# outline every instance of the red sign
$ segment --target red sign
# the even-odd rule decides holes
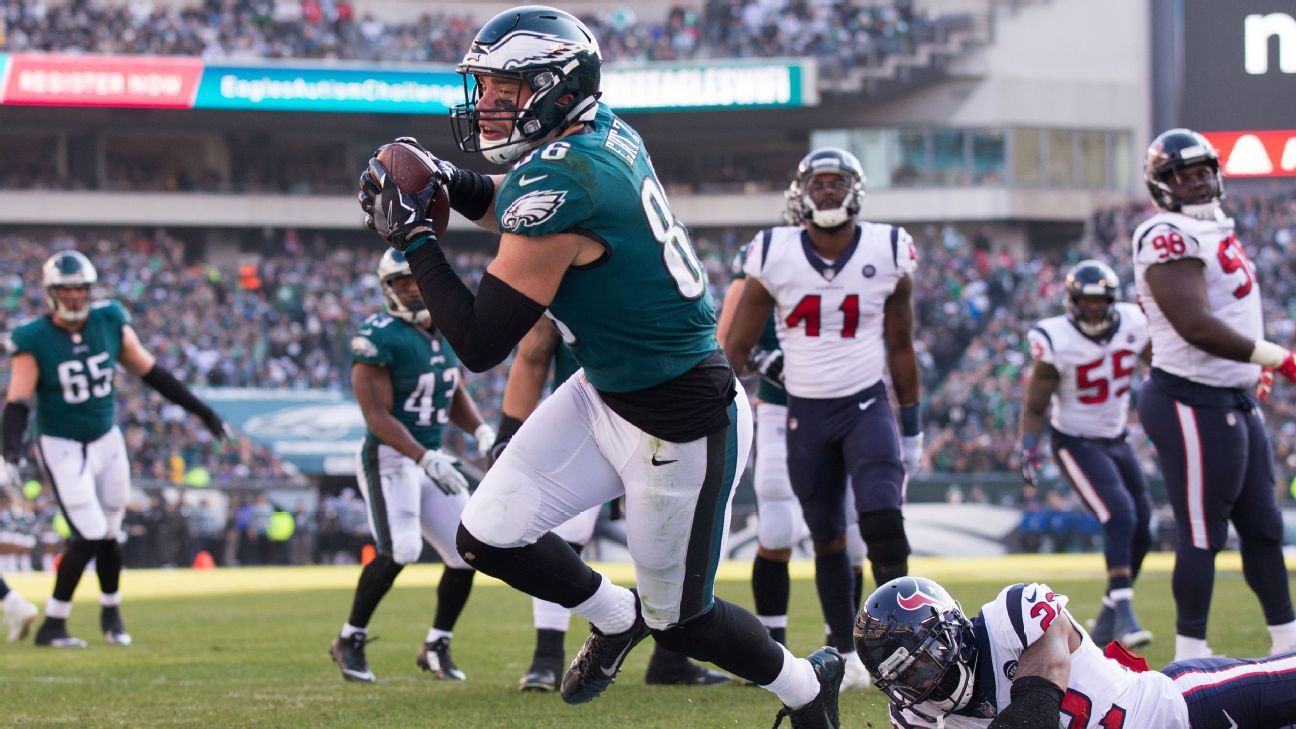
[[[1208,132],[1203,133],[1215,147],[1219,154],[1225,175],[1232,177],[1296,176],[1296,130],[1280,131]]]
[[[196,58],[158,58],[131,56],[78,56],[15,54],[10,56],[8,76],[0,95],[0,103],[30,105],[138,107],[145,108],[191,108],[202,73],[203,62]]]

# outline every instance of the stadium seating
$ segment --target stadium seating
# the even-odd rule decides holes
[[[126,3],[15,3],[6,10],[7,27],[0,50],[14,52],[28,51],[199,56],[211,60],[247,60],[279,58],[457,63],[477,30],[477,17],[463,13],[426,13],[405,23],[381,21],[350,0],[287,0],[271,4],[246,0],[222,2],[188,0],[174,5],[156,5],[147,1]],[[914,11],[912,0],[894,0],[890,4],[866,5],[839,0],[816,3],[770,2],[763,0],[707,0],[698,7],[672,7],[665,18],[638,18],[629,7],[581,18],[598,34],[607,61],[681,60],[685,59],[814,56],[844,68],[879,64],[889,56],[913,51],[918,43],[934,41],[942,24],[964,24],[965,15],[946,17]]]

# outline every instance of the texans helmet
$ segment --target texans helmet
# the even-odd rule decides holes
[[[1154,139],[1147,151],[1144,169],[1145,183],[1155,203],[1163,210],[1194,215],[1201,214],[1212,215],[1225,194],[1223,177],[1218,154],[1209,141],[1199,133],[1188,129],[1176,128],[1164,132]],[[1184,169],[1197,165],[1205,165],[1214,172],[1197,180],[1186,180],[1183,175]]]
[[[421,298],[412,306],[405,303],[396,293],[392,283],[394,279],[406,276],[414,276],[403,253],[393,248],[388,248],[381,257],[377,270],[377,274],[384,299],[385,307],[389,315],[420,327],[427,328],[431,322],[430,314]]]
[[[588,27],[573,15],[555,8],[531,5],[513,8],[497,15],[481,28],[456,70],[464,79],[465,103],[451,108],[451,125],[461,151],[482,153],[487,160],[502,165],[513,161],[546,140],[551,135],[575,123],[592,121],[597,111],[602,60],[598,42]],[[523,83],[533,92],[531,98],[514,109],[482,109],[478,107],[483,91],[481,76],[516,80],[520,94]],[[511,134],[497,142],[483,141],[480,128],[483,121],[511,124]]]
[[[1067,317],[1081,332],[1090,337],[1098,338],[1109,334],[1118,321],[1116,305],[1120,295],[1120,283],[1117,275],[1111,267],[1101,261],[1090,259],[1079,262],[1069,271],[1065,279],[1065,292],[1064,301]],[[1086,296],[1103,296],[1106,302],[1097,321],[1089,321],[1085,307],[1079,299]]]
[[[799,225],[808,220],[819,228],[828,229],[837,228],[853,219],[859,213],[862,202],[866,194],[866,180],[861,163],[851,152],[831,146],[814,150],[803,158],[799,164],[793,180],[785,194],[786,204],[785,219],[791,225]],[[836,174],[844,178],[849,188],[840,206],[836,208],[819,210],[808,192],[812,178],[820,174]]]
[[[912,711],[930,721],[937,721],[914,707],[926,703],[937,707],[944,716],[968,704],[972,695],[976,653],[971,624],[958,603],[937,582],[921,577],[907,576],[892,580],[877,589],[863,601],[853,630],[856,649],[878,688],[883,691],[898,709]]]
[[[90,309],[88,305],[78,310],[65,309],[53,291],[62,287],[73,288],[93,286],[97,281],[97,270],[84,254],[74,250],[66,250],[54,254],[42,265],[42,283],[47,303],[55,314],[64,321],[73,322],[83,321],[88,317]]]

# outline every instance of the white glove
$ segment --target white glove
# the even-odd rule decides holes
[[[8,489],[17,488],[22,483],[18,468],[16,464],[10,462],[6,459],[0,457],[0,489]]]
[[[418,459],[417,464],[433,481],[443,492],[449,495],[465,493],[468,487],[467,479],[457,469],[458,459],[440,450],[433,450],[429,449]]]
[[[484,458],[488,457],[491,453],[497,438],[496,432],[490,425],[483,423],[475,429],[473,436],[475,440],[476,448],[479,457]]]
[[[924,434],[920,433],[914,436],[902,436],[902,460],[908,475],[913,477],[920,473],[923,455]]]

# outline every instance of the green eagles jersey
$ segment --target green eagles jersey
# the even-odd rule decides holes
[[[458,361],[452,349],[441,341],[440,337],[409,323],[385,314],[374,314],[366,320],[349,343],[353,362],[379,366],[388,369],[393,391],[393,414],[407,429],[416,441],[430,449],[441,448],[443,426],[448,423],[453,396],[459,383]],[[378,440],[371,432],[367,432],[367,439]]]
[[[123,327],[130,322],[130,316],[121,304],[114,300],[92,302],[87,319],[79,332],[70,332],[56,325],[50,315],[20,325],[11,335],[13,353],[28,353],[35,357],[39,373],[36,388],[37,429],[39,434],[86,442],[93,441],[111,430],[115,423],[114,375],[122,347]]]
[[[554,369],[551,390],[555,390],[580,368],[580,364],[571,350],[566,344],[560,342],[555,354],[553,369]]]
[[[763,402],[780,405],[785,405],[787,401],[786,390],[780,385],[762,377],[759,381],[757,396]],[[758,341],[758,347],[766,351],[780,348],[780,343],[777,337],[775,321],[775,316],[772,312]],[[749,244],[745,244],[738,251],[731,265],[731,275],[734,280],[742,279],[746,277],[743,267],[748,252]]]
[[[705,272],[694,251],[687,230],[673,215],[638,134],[601,104],[589,131],[551,142],[529,153],[512,168],[501,185],[495,205],[501,231],[526,236],[541,236],[574,231],[604,244],[607,255],[591,265],[568,269],[549,309],[592,385],[605,392],[628,392],[649,388],[683,374],[716,349],[714,308],[710,299]]]

